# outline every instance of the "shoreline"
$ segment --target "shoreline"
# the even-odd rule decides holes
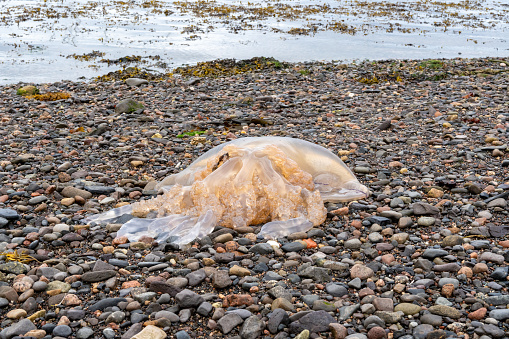
[[[379,66],[390,64],[393,72],[399,72],[399,67],[394,67],[394,63],[415,65],[414,69],[409,70],[403,69],[403,72],[414,72],[413,76],[422,77],[418,72],[433,71],[449,71],[442,66],[452,67],[458,75],[461,71],[455,68],[461,67],[461,63],[468,62],[493,66],[499,71],[506,72],[505,66],[499,67],[495,63],[509,63],[509,57],[487,57],[463,58],[464,57],[447,58],[403,59],[360,59],[345,61],[341,60],[292,62],[281,61],[271,57],[254,57],[250,59],[217,59],[188,64],[173,68],[168,72],[155,72],[142,67],[128,57],[119,58],[118,63],[120,67],[116,70],[87,79],[73,80],[64,79],[51,82],[32,82],[20,81],[16,83],[0,84],[0,87],[20,85],[40,85],[64,82],[79,83],[102,82],[109,82],[117,80],[125,80],[132,77],[155,81],[164,81],[176,76],[214,77],[232,75],[249,72],[269,71],[268,70],[293,72],[311,67],[340,68],[352,66],[362,67],[368,65],[375,69]],[[239,73],[232,72],[233,68],[239,68]],[[433,65],[434,60],[438,62]],[[467,71],[465,75],[470,75]]]
[[[0,253],[0,329],[0,336],[11,338],[26,333],[38,338],[77,337],[129,338],[142,330],[158,328],[175,338],[222,336],[289,338],[325,337],[340,338],[356,334],[355,338],[503,338],[509,330],[508,296],[509,230],[507,226],[509,178],[509,58],[368,61],[335,65],[328,63],[277,64],[275,60],[257,59],[260,71],[242,72],[257,65],[253,60],[235,65],[213,63],[183,70],[184,75],[159,81],[125,80],[80,82],[64,81],[38,85],[32,98],[15,94],[21,84],[0,85]],[[276,249],[257,237],[259,225],[236,231],[220,228],[185,251],[168,244],[124,243],[114,240],[120,224],[88,225],[81,222],[84,216],[155,195],[154,182],[183,169],[207,150],[232,138],[272,135],[296,137],[321,145],[338,155],[372,193],[367,199],[351,203],[325,204],[329,214],[325,223],[303,234],[298,233],[278,240]],[[198,77],[194,71],[218,73],[216,77]],[[23,251],[26,257],[16,257],[13,250]],[[150,338],[165,338],[161,331]]]

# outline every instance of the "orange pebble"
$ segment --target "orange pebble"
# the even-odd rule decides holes
[[[122,289],[127,289],[133,287],[133,288],[135,287],[139,287],[141,284],[137,281],[127,281],[122,284]]]
[[[502,240],[504,241],[500,241],[499,244],[501,246],[505,248],[509,248],[509,240]]]
[[[314,248],[318,247],[317,246],[316,241],[315,243],[312,239],[308,238],[309,239],[305,239],[304,241],[307,245],[307,249]]]

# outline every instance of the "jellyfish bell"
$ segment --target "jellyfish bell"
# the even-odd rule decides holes
[[[325,148],[303,140],[283,137],[249,137],[232,141],[213,148],[201,156],[182,172],[168,176],[155,186],[162,194],[152,199],[141,201],[89,217],[84,221],[91,222],[111,221],[126,213],[137,217],[124,224],[116,236],[125,236],[131,241],[136,241],[143,236],[153,237],[160,242],[169,240],[181,246],[211,233],[216,225],[233,228],[263,224],[260,234],[274,238],[309,229],[324,222],[326,218],[325,202],[343,202],[366,198],[369,194],[368,189],[359,182],[347,166],[335,155]],[[150,219],[144,218],[150,213],[156,212],[156,218]]]

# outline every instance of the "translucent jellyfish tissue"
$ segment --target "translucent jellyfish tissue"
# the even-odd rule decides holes
[[[324,222],[326,218],[325,202],[342,202],[366,198],[369,193],[367,188],[358,181],[348,167],[334,154],[325,148],[303,140],[283,137],[249,137],[232,141],[213,148],[194,161],[188,168],[177,174],[170,175],[157,184],[156,188],[164,193],[152,199],[141,201],[86,218],[86,222],[110,222],[127,213],[135,217],[124,224],[117,233],[117,237],[127,237],[130,242],[137,241],[142,237],[152,237],[160,243],[167,241],[183,246],[210,233],[218,225],[231,228],[263,224],[260,233],[267,238],[277,238],[296,232],[305,231]]]

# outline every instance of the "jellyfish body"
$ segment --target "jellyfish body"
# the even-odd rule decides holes
[[[125,236],[131,241],[137,241],[143,236],[153,237],[160,242],[168,239],[182,246],[211,232],[218,225],[233,228],[264,224],[260,233],[266,237],[278,237],[301,231],[305,231],[324,222],[327,214],[323,202],[342,202],[365,198],[369,190],[358,181],[348,167],[333,153],[322,147],[303,140],[283,137],[252,137],[234,140],[216,147],[205,153],[180,173],[168,176],[155,186],[164,193],[152,199],[138,202],[87,218],[88,222],[110,221],[121,215],[128,213],[138,217],[130,220],[117,232],[117,236]],[[144,218],[151,213],[156,214],[156,218]]]

